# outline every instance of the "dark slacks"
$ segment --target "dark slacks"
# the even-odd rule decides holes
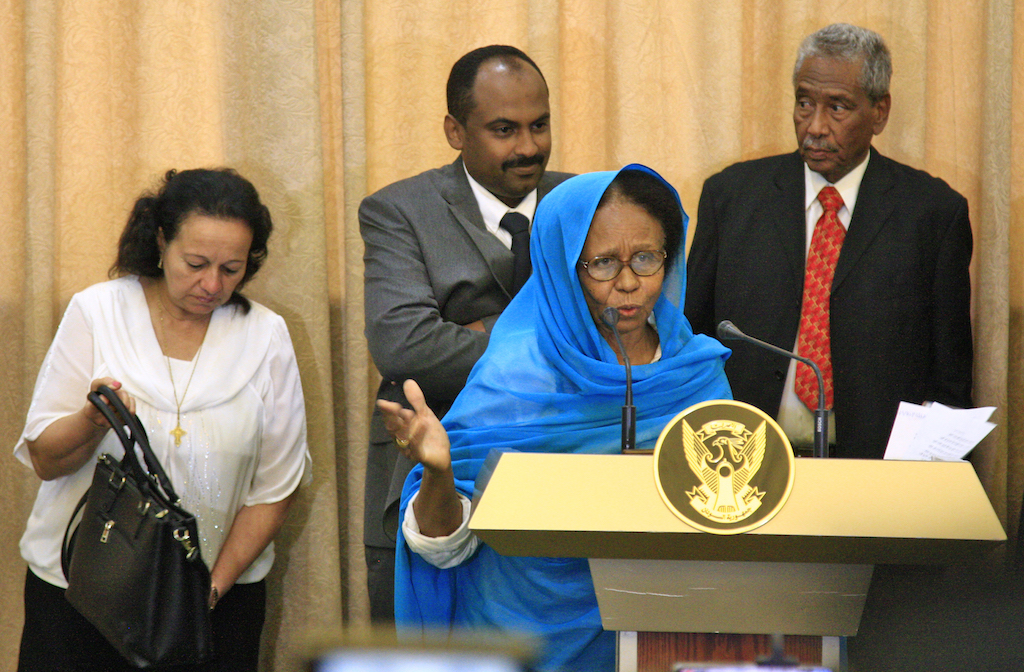
[[[372,622],[377,626],[386,627],[395,621],[394,604],[395,559],[396,549],[368,545],[364,547],[367,569],[367,583]]]
[[[21,643],[18,672],[119,672],[139,669],[126,662],[97,630],[66,601],[63,589],[44,581],[28,569],[24,588],[25,622]],[[253,584],[236,584],[219,602],[212,615],[215,657],[211,663],[200,666],[178,666],[163,668],[167,672],[257,672],[260,640],[265,617],[266,585],[261,581]]]

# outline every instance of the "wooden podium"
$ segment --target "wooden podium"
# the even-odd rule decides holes
[[[589,558],[604,629],[631,634],[620,638],[620,669],[646,669],[628,661],[632,633],[731,633],[755,635],[784,634],[832,638],[857,634],[874,564],[946,564],[960,559],[984,556],[1007,539],[970,463],[821,459],[797,459],[793,490],[783,509],[762,527],[740,535],[713,535],[693,529],[673,514],[658,494],[651,455],[611,455],[494,453],[479,482],[470,529],[502,555]],[[649,646],[666,648],[665,638],[654,637]]]

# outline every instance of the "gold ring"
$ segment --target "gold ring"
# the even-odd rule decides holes
[[[399,448],[404,449],[408,447],[410,443],[408,439],[402,439],[397,437],[393,438],[395,443]]]

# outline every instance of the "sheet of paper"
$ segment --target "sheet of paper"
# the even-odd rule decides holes
[[[936,403],[925,406],[901,402],[885,454],[885,459],[955,461],[963,459],[981,440],[991,432],[995,425],[988,421],[994,411],[994,406],[971,409],[955,409]]]
[[[935,408],[942,409],[953,412],[959,420],[969,422],[986,422],[990,420],[991,416],[995,412],[995,407],[982,407],[966,409],[958,409],[946,406],[937,402],[932,402],[927,408]]]
[[[890,436],[884,456],[885,459],[917,459],[910,456],[910,449],[922,423],[927,414],[927,408],[919,405],[906,402],[900,402],[897,414]]]

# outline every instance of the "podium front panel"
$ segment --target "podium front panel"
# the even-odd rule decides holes
[[[856,634],[872,574],[872,566],[801,563],[700,562],[659,560],[608,560],[590,559],[590,563],[604,629],[616,631],[769,634],[782,632],[787,634],[825,636],[851,636]]]

